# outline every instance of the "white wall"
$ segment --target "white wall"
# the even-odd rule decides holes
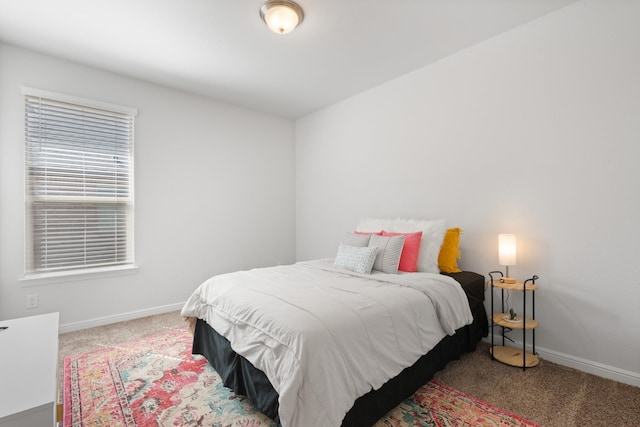
[[[116,75],[6,45],[0,46],[0,320],[59,310],[63,330],[178,308],[200,283],[214,274],[247,268],[293,262],[295,258],[295,209],[294,122]],[[33,285],[23,282],[24,236],[23,156],[24,130],[22,85],[118,104],[133,106],[138,109],[135,137],[135,253],[139,269],[136,274]],[[39,308],[25,310],[26,294],[39,294]]]
[[[507,232],[519,235],[518,264],[510,272],[522,280],[538,273],[540,290],[536,293],[536,318],[541,322],[535,340],[542,357],[640,386],[640,261],[640,167],[640,1],[581,1],[424,68],[296,121],[296,164],[297,260],[334,256],[340,237],[363,217],[391,217],[446,218],[449,225],[463,227],[461,267],[482,273],[502,268],[497,264],[497,234]]]

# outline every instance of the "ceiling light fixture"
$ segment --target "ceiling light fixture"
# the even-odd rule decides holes
[[[267,0],[260,9],[260,15],[263,20],[271,30],[279,34],[285,34],[290,32],[298,26],[303,21],[304,15],[302,8],[295,2],[287,0]]]

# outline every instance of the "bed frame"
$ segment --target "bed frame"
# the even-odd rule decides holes
[[[484,276],[471,272],[445,274],[460,282],[466,294],[474,319],[473,323],[458,329],[454,335],[444,337],[433,349],[423,356],[415,363],[390,380],[377,390],[373,390],[357,399],[343,420],[342,427],[369,427],[431,379],[436,372],[444,368],[449,361],[457,359],[464,353],[474,351],[479,340],[488,335],[488,322],[483,302],[485,281]],[[237,393],[248,397],[257,409],[280,425],[278,413],[278,395],[263,372],[257,369],[247,360],[233,351],[228,340],[219,334],[203,320],[198,319],[194,330],[193,354],[200,354],[204,356],[221,377],[225,386]]]

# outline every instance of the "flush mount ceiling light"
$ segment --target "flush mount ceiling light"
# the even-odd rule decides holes
[[[292,1],[286,0],[267,0],[260,9],[260,15],[263,20],[271,30],[279,34],[285,34],[290,32],[294,29],[303,21],[304,15],[302,8],[299,5]]]

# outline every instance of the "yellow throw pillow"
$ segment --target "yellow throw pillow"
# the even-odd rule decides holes
[[[457,260],[461,257],[459,249],[459,240],[462,230],[459,228],[451,228],[447,230],[440,251],[438,261],[439,271],[446,273],[452,273],[461,272],[457,265]]]

